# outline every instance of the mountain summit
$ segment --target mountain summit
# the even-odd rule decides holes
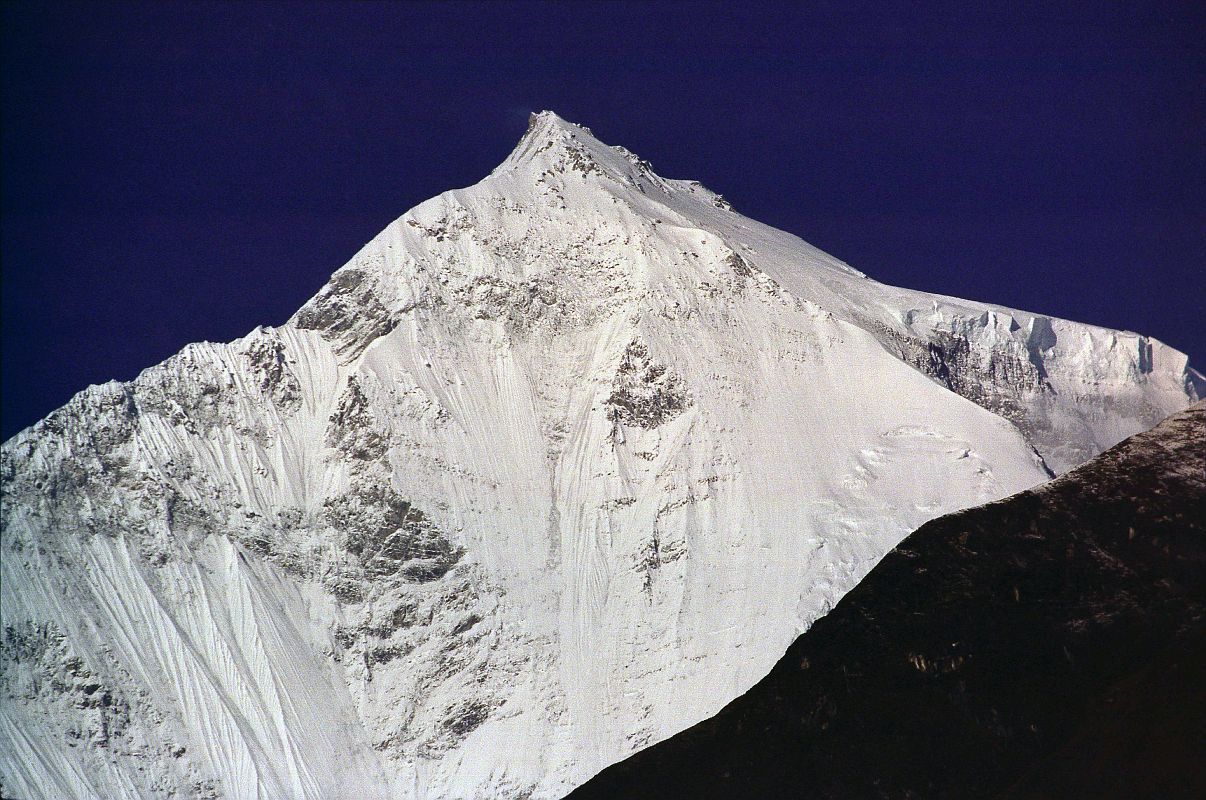
[[[707,717],[765,675],[793,639],[830,608],[903,536],[931,518],[1027,489],[1191,403],[1200,379],[1182,355],[1152,338],[882,285],[791,235],[746,218],[697,182],[661,179],[642,159],[544,111],[505,162],[482,182],[420,203],[373,239],[285,324],[227,344],[198,343],[126,384],[95,386],[3,445],[3,657],[0,762],[4,793],[24,797],[147,797],[171,793],[218,797],[557,797],[617,760]]]
[[[588,175],[593,174],[645,194],[653,190],[670,196],[674,182],[664,180],[654,173],[651,165],[623,147],[612,147],[598,140],[590,129],[567,121],[549,110],[531,114],[528,129],[511,154],[494,172],[527,173],[525,177],[538,179],[545,173],[561,173],[569,169]]]

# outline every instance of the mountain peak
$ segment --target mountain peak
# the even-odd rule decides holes
[[[589,128],[569,122],[552,111],[546,110],[530,114],[528,128],[508,157],[500,167],[515,167],[537,160],[542,154],[552,152],[560,155],[569,150],[579,152],[586,150],[608,149],[606,145],[596,139]]]
[[[589,128],[571,122],[565,119],[554,112],[546,109],[539,112],[534,112],[529,115],[529,131],[539,126],[549,126],[567,130],[582,131],[588,134],[592,133]]]
[[[590,128],[568,121],[550,110],[530,114],[528,129],[504,162],[496,169],[495,173],[525,170],[539,164],[538,170],[559,173],[573,171],[586,175],[595,174],[612,178],[635,187],[650,184],[664,186],[664,181],[653,173],[650,165],[625,148],[610,146],[597,138]]]
[[[530,114],[528,128],[517,146],[517,150],[526,143],[536,143],[541,144],[558,141],[565,138],[574,138],[585,137],[597,142],[590,128],[573,123],[561,117],[551,110],[545,110]]]

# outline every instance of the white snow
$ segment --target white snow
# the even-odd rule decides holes
[[[1059,472],[1192,402],[1197,379],[1183,355],[1147,337],[881,285],[794,237],[741,216],[700,184],[662,179],[636,157],[545,111],[505,162],[477,186],[445,193],[409,211],[364,247],[291,322],[229,344],[196,344],[127,385],[96,386],[3,446],[5,493],[0,616],[5,627],[0,763],[4,792],[19,797],[421,797],[557,797],[612,763],[713,713],[751,685],[894,544],[927,519],[1022,490]]]

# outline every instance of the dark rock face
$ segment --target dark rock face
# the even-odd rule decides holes
[[[278,339],[265,337],[254,340],[248,347],[244,355],[259,379],[259,387],[262,393],[272,399],[276,407],[283,413],[292,413],[300,407],[302,400],[302,391],[299,381],[290,368],[286,349],[283,342]]]
[[[443,533],[420,510],[388,488],[371,487],[327,501],[324,514],[332,527],[346,532],[345,549],[360,561],[366,578],[375,579],[397,576],[406,581],[422,583],[437,580],[445,575],[461,558],[463,550],[454,547]]]
[[[1206,404],[1198,404],[1049,484],[995,503],[932,521],[907,538],[825,617],[792,645],[770,675],[716,716],[605,771],[570,796],[574,798],[757,798],[1196,797],[1206,783],[1206,571]]]
[[[1024,348],[1003,346],[988,349],[972,342],[965,322],[962,330],[934,331],[926,339],[910,338],[873,321],[867,321],[867,327],[890,346],[906,363],[957,394],[1011,421],[1033,439],[1037,424],[1028,414],[1025,400],[1050,391],[1043,356],[1044,349],[1053,346],[1055,339],[1050,330],[1050,321],[1045,319],[1037,323]]]
[[[621,359],[612,393],[607,400],[609,418],[612,422],[647,429],[656,428],[673,418],[690,406],[691,401],[681,380],[664,366],[653,361],[646,346],[634,340],[626,349]]]
[[[295,315],[295,325],[301,329],[319,331],[344,358],[353,358],[365,349],[373,340],[390,332],[398,322],[378,299],[379,292],[370,273],[360,268],[348,267],[336,273],[324,289]]]

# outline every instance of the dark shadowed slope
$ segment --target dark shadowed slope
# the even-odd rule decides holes
[[[717,716],[600,773],[571,798],[944,797],[1197,797],[1206,785],[1206,693],[1206,404],[1201,403],[1120,444],[1058,480],[999,502],[940,518],[920,528],[891,553],[826,616],[795,642],[768,676]]]

